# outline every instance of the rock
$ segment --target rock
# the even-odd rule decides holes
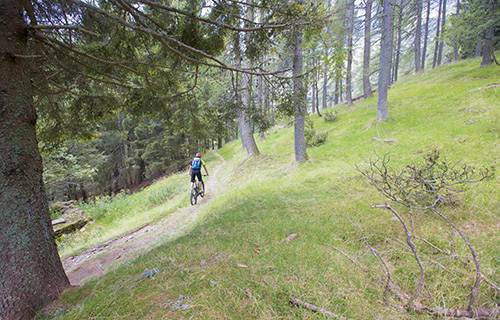
[[[53,226],[64,223],[66,223],[66,219],[62,218],[58,218],[60,219],[53,220],[52,223]]]

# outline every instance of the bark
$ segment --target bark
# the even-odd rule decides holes
[[[425,63],[427,51],[428,36],[429,30],[429,25],[431,6],[431,1],[429,0],[427,2],[427,9],[425,26],[424,41],[422,51],[422,58],[421,56],[422,61],[421,66],[421,70],[424,70],[425,68]]]
[[[483,51],[482,57],[481,68],[487,66],[493,63],[493,58],[492,58],[494,50],[492,42],[494,35],[495,31],[494,27],[494,23],[490,22],[488,27],[486,28],[485,33]],[[496,8],[496,2],[493,0],[487,1],[489,0],[484,0],[485,10],[487,12],[491,12],[491,13],[495,12]],[[493,20],[493,16],[491,16],[489,20]]]
[[[458,48],[458,43],[455,35],[454,50],[454,61],[459,61]],[[459,16],[460,12],[460,0],[457,0],[456,7],[456,16]]]
[[[260,118],[259,127],[259,140],[261,141],[265,140],[265,133],[262,124],[263,119],[264,115],[263,94],[263,76],[258,76],[257,83],[257,101]],[[262,68],[263,62],[264,64],[264,58],[265,57],[261,56],[259,61]]]
[[[339,77],[337,77],[335,83],[335,88],[334,101],[334,105],[338,105],[339,101],[339,92],[340,88],[338,87],[340,87],[339,83],[340,81]]]
[[[398,17],[397,40],[396,51],[395,49],[396,56],[394,60],[394,71],[391,80],[391,84],[395,82],[397,82],[399,69],[400,54],[401,50],[402,34],[402,26],[403,10],[404,0],[400,0],[399,7]]]
[[[414,48],[415,52],[414,60],[415,62],[415,72],[418,73],[422,71],[421,68],[421,58],[420,54],[421,48],[421,35],[422,13],[422,0],[416,0],[416,19]]]
[[[247,110],[250,104],[250,90],[247,88],[250,84],[250,75],[244,74],[241,85],[243,91],[241,99],[241,105],[238,111],[238,123],[242,144],[248,155],[250,157],[260,154],[260,152],[256,144],[253,134],[253,130]]]
[[[324,69],[324,75],[322,89],[322,110],[325,110],[327,107],[327,93],[328,75],[328,65],[326,61],[325,60]]]
[[[366,0],[365,9],[364,35],[364,43],[363,66],[363,92],[364,100],[372,96],[372,92],[370,80],[370,62],[371,40],[371,18],[372,4],[372,0]]]
[[[391,66],[393,46],[393,14],[394,10],[393,5],[393,0],[388,0],[384,2],[383,13],[383,28],[382,33],[379,68],[380,67],[378,82],[378,90],[379,92],[377,109],[378,119],[380,121],[387,119],[389,115],[388,113],[387,98],[391,74]]]
[[[328,75],[328,71],[329,67],[327,61],[327,59],[325,59],[324,64],[324,74],[322,90],[322,110],[325,110],[327,107],[327,93]],[[332,24],[328,23],[327,28],[327,34],[330,35],[331,31],[331,25]],[[328,3],[328,10],[330,9],[331,5],[331,0],[329,0]],[[325,56],[328,56],[328,49],[326,49]]]
[[[481,37],[478,37],[476,41],[475,58],[481,57],[482,41]]]
[[[439,45],[440,39],[440,30],[441,16],[441,12],[442,4],[443,0],[439,0],[439,5],[437,23],[436,34],[434,51],[433,62],[433,68],[435,68],[437,64],[438,52]]]
[[[70,285],[64,271],[56,247],[42,176],[42,162],[36,137],[36,113],[33,102],[28,60],[16,56],[28,56],[26,24],[23,20],[20,2],[13,0],[4,0],[0,12],[0,50],[0,271],[0,319],[28,319],[34,316],[36,311],[59,296],[62,291]]]
[[[349,10],[348,34],[347,39],[347,59],[346,82],[346,101],[349,106],[352,105],[352,73],[353,51],[353,44],[354,22],[354,0],[348,0]]]
[[[442,14],[441,25],[441,37],[439,41],[439,45],[438,60],[437,65],[441,65],[442,63],[442,59],[444,42],[443,37],[445,29],[446,19],[446,8],[447,0],[442,0],[443,2]]]
[[[304,162],[308,158],[306,150],[305,139],[304,132],[305,134],[305,119],[307,106],[306,95],[303,83],[303,65],[302,30],[300,26],[296,26],[294,50],[293,63],[294,103],[295,107],[294,122],[294,136],[295,158],[296,163]]]

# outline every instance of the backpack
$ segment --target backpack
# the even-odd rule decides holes
[[[192,161],[191,165],[192,169],[201,169],[201,167],[202,163],[201,158],[194,158]]]

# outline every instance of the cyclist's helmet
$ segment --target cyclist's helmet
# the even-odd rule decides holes
[[[197,153],[196,156],[196,157],[201,158],[202,157],[201,153]]]

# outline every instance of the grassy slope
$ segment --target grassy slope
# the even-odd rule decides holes
[[[276,319],[310,319],[323,317],[291,305],[287,300],[291,295],[336,313],[355,319],[399,319],[404,318],[427,319],[432,317],[405,313],[394,295],[389,294],[389,305],[383,303],[384,273],[377,261],[368,251],[356,230],[343,215],[350,218],[384,257],[390,267],[392,278],[405,291],[413,294],[419,270],[405,249],[390,239],[404,240],[401,229],[388,212],[369,208],[368,202],[379,204],[385,201],[356,170],[355,163],[362,166],[375,154],[389,154],[394,167],[401,168],[435,148],[448,159],[475,165],[488,165],[498,161],[500,142],[500,88],[469,91],[498,81],[499,69],[494,66],[480,70],[477,59],[428,71],[396,84],[389,94],[389,120],[376,126],[376,99],[370,99],[353,107],[338,107],[339,122],[327,123],[313,115],[316,131],[329,131],[327,144],[307,150],[312,160],[298,166],[293,165],[293,128],[274,128],[259,146],[263,155],[247,159],[238,141],[228,144],[220,152],[227,161],[227,167],[219,171],[219,196],[204,208],[204,218],[189,234],[164,245],[138,259],[63,295],[59,303],[64,309],[56,319],[94,318],[101,319]],[[483,272],[490,279],[500,279],[500,244],[498,203],[499,177],[477,185],[458,206],[442,208],[444,212],[465,232],[478,252]],[[456,277],[427,260],[427,289],[421,296],[426,305],[466,309],[472,280],[463,275]],[[464,259],[469,257],[467,249],[453,232],[436,217],[429,214],[419,214],[414,222],[417,232],[447,251],[453,249]],[[427,255],[452,270],[474,274],[473,265],[441,255]],[[478,297],[477,307],[489,304],[494,297],[491,289],[483,285],[481,290],[487,295]],[[139,277],[146,268],[160,270],[152,279]],[[366,272],[329,245],[337,247],[370,271]],[[397,139],[396,143],[385,143],[372,139],[378,136],[382,139]],[[282,241],[293,232],[299,237],[289,242]],[[417,243],[422,252],[430,252],[423,243]]]

